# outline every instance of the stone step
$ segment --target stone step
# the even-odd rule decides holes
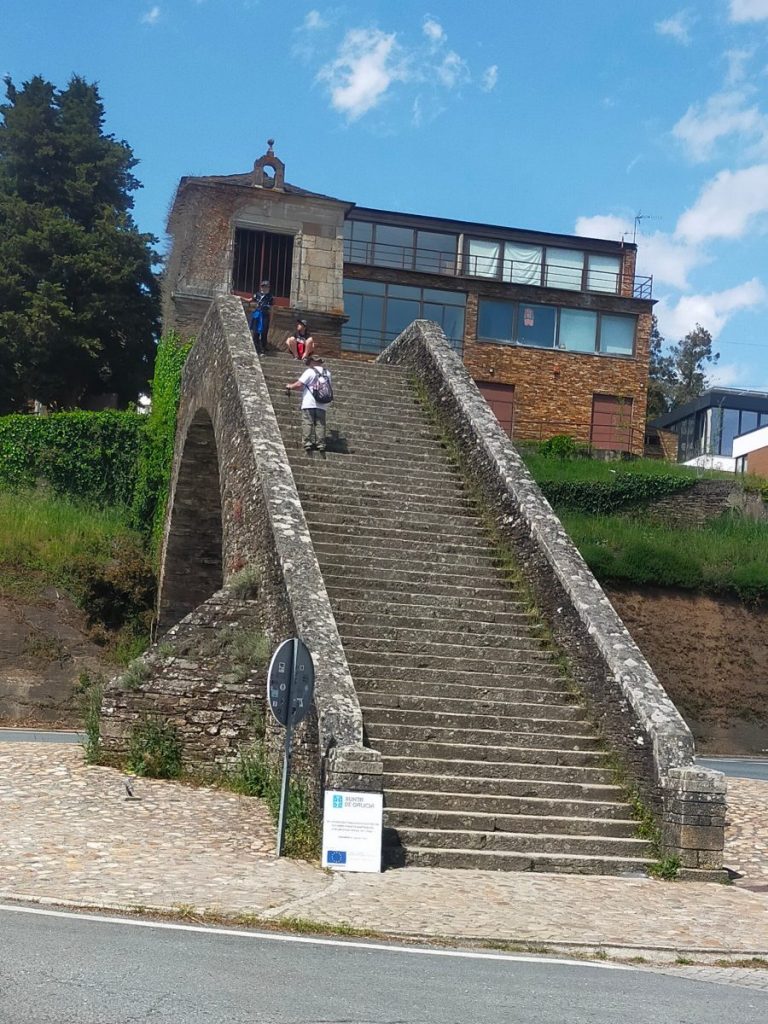
[[[404,562],[403,553],[366,538],[360,542],[350,544],[350,539],[345,538],[343,542],[326,539],[313,540],[313,545],[320,561],[330,565],[342,565],[359,568],[393,569]],[[464,575],[474,566],[481,566],[489,570],[498,570],[497,560],[491,555],[472,554],[468,555],[438,551],[431,553],[426,549],[417,549],[416,553],[408,551],[407,560],[408,569],[424,571],[444,566],[455,567],[465,570]],[[358,539],[352,536],[353,542]]]
[[[459,848],[433,848],[420,846],[407,849],[399,848],[385,850],[385,863],[393,867],[410,866],[461,869],[516,871],[600,875],[621,875],[635,877],[645,876],[647,867],[653,862],[651,857],[589,856],[535,852],[526,854],[484,850],[466,850]]]
[[[510,627],[538,634],[543,629],[530,611],[477,611],[461,608],[441,607],[437,605],[411,604],[399,604],[395,606],[382,602],[368,602],[362,607],[356,602],[345,600],[334,604],[334,612],[338,624],[374,625],[421,628],[437,623],[455,624],[458,628],[460,624],[482,628],[486,626]]]
[[[459,797],[467,805],[458,809],[429,809],[411,805],[390,807],[388,803],[384,813],[384,826],[399,831],[409,829],[493,833],[510,833],[530,835],[541,834],[590,838],[635,839],[638,825],[637,821],[625,818],[599,818],[571,816],[494,812],[485,812],[474,809],[471,805],[472,797]],[[423,796],[428,800],[434,795],[426,792]],[[627,809],[626,805],[623,810],[626,815]]]
[[[406,516],[394,523],[377,523],[373,516],[327,508],[323,510],[305,510],[305,517],[310,527],[317,526],[323,532],[334,537],[350,535],[371,542],[379,541],[381,547],[389,547],[388,541],[395,543],[425,543],[442,548],[447,541],[454,549],[464,546],[481,550],[487,554],[492,553],[484,528],[478,522],[474,522],[468,517],[436,517],[430,525],[426,518],[422,519],[415,516]]]
[[[416,678],[400,679],[391,677],[383,665],[381,677],[364,674],[356,676],[357,690],[361,702],[371,703],[388,700],[426,701],[444,698],[446,702],[465,701],[476,706],[484,706],[518,704],[533,705],[550,704],[554,706],[580,706],[577,697],[566,689],[559,679],[530,680],[527,676],[521,677],[517,684],[489,685],[444,682],[438,674],[439,681],[424,681]]]
[[[386,792],[392,793],[396,790],[417,788],[421,791],[472,793],[478,795],[494,795],[533,799],[579,800],[595,802],[620,803],[623,799],[623,790],[615,782],[611,769],[578,765],[560,765],[537,763],[482,762],[451,762],[439,759],[398,757],[384,757],[384,784]]]
[[[364,716],[364,729],[371,746],[394,754],[393,744],[408,742],[421,744],[424,752],[433,745],[444,747],[465,747],[465,757],[475,759],[478,747],[492,752],[522,748],[578,750],[583,751],[595,751],[600,749],[600,741],[593,735],[585,734],[576,722],[571,732],[553,728],[560,723],[519,723],[515,729],[493,729],[428,726],[423,724],[411,725],[376,720],[370,721]]]
[[[534,687],[541,689],[563,692],[565,685],[558,666],[542,664],[530,665],[518,670],[516,666],[502,665],[485,665],[478,671],[468,671],[464,669],[434,669],[419,667],[385,664],[378,658],[361,659],[353,652],[346,651],[348,663],[354,670],[355,679],[359,682],[365,681],[364,689],[375,680],[385,676],[388,681],[399,687],[401,683],[408,683],[411,688],[406,692],[419,692],[423,686],[431,683],[444,686],[485,687],[491,692],[497,688],[501,689]]]
[[[508,607],[511,593],[514,597],[514,590],[508,589],[505,584],[483,581],[477,586],[470,586],[467,582],[437,583],[427,578],[426,574],[414,574],[414,579],[397,579],[393,573],[376,570],[366,574],[365,581],[334,569],[330,568],[323,572],[326,589],[333,599],[358,601],[372,599],[390,598],[394,604],[413,596],[423,600],[427,598],[448,598],[454,601],[464,602],[475,599],[489,605]]]
[[[519,743],[516,737],[505,735],[502,745],[489,745],[485,740],[475,744],[424,739],[422,733],[419,739],[405,738],[379,737],[375,740],[369,737],[368,745],[382,753],[386,765],[390,758],[403,758],[423,760],[439,760],[446,764],[451,763],[455,773],[459,768],[464,773],[468,762],[486,762],[491,772],[492,765],[529,763],[533,764],[606,767],[607,754],[592,741],[590,746],[575,746],[565,737],[551,737],[553,742],[548,745],[539,741],[543,737],[523,735]]]
[[[393,495],[389,492],[375,494],[369,489],[351,489],[341,492],[331,484],[314,477],[311,481],[298,484],[303,506],[306,510],[317,507],[320,511],[340,506],[350,511],[365,510],[372,516],[399,520],[403,514],[435,514],[435,494],[428,493],[417,495]],[[459,495],[455,497],[443,494],[440,503],[440,512],[456,516],[476,516],[476,508],[470,500]]]
[[[390,693],[357,688],[357,690],[361,708],[365,714],[376,709],[387,709],[413,712],[420,711],[435,714],[446,713],[486,716],[499,716],[517,720],[523,717],[531,717],[565,721],[585,721],[585,710],[576,703],[551,703],[543,701],[497,700],[472,697],[451,697],[441,691],[432,695],[423,694],[420,689],[411,693]],[[542,691],[541,696],[553,701],[553,694]],[[511,691],[501,691],[507,695]]]
[[[537,717],[487,714],[467,714],[448,710],[439,712],[415,709],[392,708],[376,706],[364,709],[364,724],[369,735],[381,734],[384,729],[396,730],[418,738],[419,728],[426,739],[441,738],[463,740],[472,743],[487,736],[490,741],[503,742],[507,737],[523,735],[546,735],[550,737],[567,737],[569,742],[573,739],[593,739],[594,735],[583,717],[576,719],[549,718],[538,708]]]
[[[450,628],[450,624],[440,622],[423,627],[398,627],[381,624],[377,626],[346,624],[344,630],[345,643],[353,641],[375,642],[381,650],[395,649],[402,653],[428,653],[460,655],[461,651],[467,652],[467,657],[477,657],[482,650],[497,660],[514,660],[520,650],[551,658],[552,652],[543,646],[540,638],[527,635],[524,629],[508,628],[500,632],[503,628],[494,623],[488,632],[478,628]],[[504,652],[514,652],[510,659],[504,659]]]
[[[499,570],[488,566],[478,566],[474,573],[464,565],[458,565],[455,572],[442,574],[434,566],[431,571],[423,569],[408,569],[397,566],[390,568],[344,566],[340,564],[324,565],[324,576],[327,588],[338,586],[348,589],[353,585],[356,589],[355,597],[361,597],[365,594],[381,594],[401,591],[449,595],[457,595],[458,591],[468,592],[470,596],[492,597],[503,600],[522,595],[522,589],[515,590],[513,584],[508,585]],[[313,542],[326,543],[325,537],[316,529],[310,531]],[[467,548],[461,546],[457,554]]]
[[[362,481],[357,477],[349,477],[342,470],[331,465],[330,472],[326,473],[330,458],[322,464],[322,472],[318,472],[318,463],[313,459],[302,458],[293,460],[292,470],[300,493],[311,498],[317,494],[340,501],[359,496],[364,499],[370,496],[372,503],[376,504],[381,497],[396,505],[412,497],[422,501],[435,501],[436,489],[431,483],[415,478],[410,481],[407,491],[393,484],[392,480],[372,481]],[[460,479],[454,477],[440,485],[440,499],[448,498],[452,501],[464,501],[473,506],[473,501]]]
[[[505,616],[521,617],[536,622],[533,614],[522,601],[515,600],[514,597],[495,600],[463,596],[449,598],[443,595],[433,595],[417,593],[400,593],[395,600],[377,600],[373,596],[366,602],[364,614],[385,614],[389,611],[394,616],[406,616],[412,613],[416,616],[428,615],[477,616],[478,620],[493,621],[505,621]],[[343,613],[350,613],[360,608],[359,601],[348,598],[339,598],[333,606]]]
[[[380,641],[374,638],[345,638],[344,645],[349,661],[358,664],[381,664],[384,659],[385,664],[395,667],[430,668],[443,668],[461,671],[489,671],[489,662],[505,668],[511,666],[523,672],[523,667],[551,663],[552,655],[547,651],[508,648],[494,649],[492,657],[488,656],[488,650],[475,647],[463,647],[459,644],[436,644],[398,643],[394,641]]]
[[[420,847],[458,849],[463,851],[482,850],[501,852],[536,854],[559,854],[575,856],[614,857],[640,859],[652,859],[651,845],[645,840],[624,837],[571,835],[560,833],[536,833],[408,827],[388,828],[384,830],[384,846],[391,846],[400,844],[406,848]]]
[[[397,439],[380,440],[375,434],[367,433],[357,426],[339,421],[331,421],[326,417],[326,439],[329,452],[357,463],[366,463],[373,459],[383,462],[408,462],[419,466],[423,465],[436,470],[440,468],[444,470],[452,466],[448,451],[444,446],[429,438]],[[278,422],[282,436],[296,442],[301,435],[301,417],[297,414],[289,416],[278,416]]]
[[[490,792],[452,791],[447,784],[441,789],[417,789],[417,781],[410,787],[386,787],[386,806],[388,810],[401,809],[426,809],[433,811],[467,812],[471,814],[507,815],[523,821],[519,831],[547,831],[547,827],[540,827],[532,822],[556,821],[573,818],[581,822],[621,821],[622,831],[611,833],[634,836],[639,823],[631,818],[628,805],[621,801],[595,800],[561,797],[518,795]],[[507,830],[508,821],[504,821],[497,826],[489,826],[490,830]],[[452,827],[450,823],[437,825],[431,822],[429,827]],[[576,831],[588,831],[584,824],[576,827]],[[558,831],[557,827],[551,826],[553,831]]]
[[[390,460],[386,464],[361,456],[355,456],[329,451],[326,460],[308,459],[301,453],[301,462],[316,476],[320,471],[327,480],[332,480],[335,474],[350,482],[357,481],[362,487],[367,483],[388,483],[392,492],[407,494],[417,483],[430,487],[436,496],[441,494],[444,488],[456,487],[456,482],[451,470],[434,468],[430,466],[413,466]],[[295,453],[291,464],[297,471],[302,472]],[[292,453],[289,448],[289,461]]]

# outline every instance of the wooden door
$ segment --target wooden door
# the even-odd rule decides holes
[[[514,413],[514,386],[492,382],[478,382],[477,386],[498,420],[503,430],[511,438],[513,433]]]
[[[590,441],[593,448],[618,451],[631,451],[633,399],[607,395],[593,395]]]

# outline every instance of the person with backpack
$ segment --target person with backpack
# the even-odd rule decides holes
[[[259,293],[252,294],[251,303],[255,307],[251,313],[249,325],[257,353],[262,354],[266,351],[266,347],[270,321],[271,311],[274,299],[270,289],[270,283],[267,279],[261,282]]]
[[[326,448],[326,408],[334,398],[330,371],[323,366],[323,360],[311,353],[306,358],[307,368],[295,382],[286,385],[286,392],[303,390],[301,407],[302,415],[302,433],[303,447],[309,456],[315,448],[324,456]]]

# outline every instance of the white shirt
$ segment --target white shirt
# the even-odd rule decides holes
[[[326,409],[326,403],[317,403],[308,385],[313,381],[318,372],[325,374],[330,382],[331,376],[330,370],[324,368],[316,370],[310,367],[303,372],[299,379],[304,386],[301,405],[301,409]]]

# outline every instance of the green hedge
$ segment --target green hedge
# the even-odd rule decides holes
[[[162,536],[174,450],[175,434],[181,384],[181,375],[191,344],[182,342],[178,335],[171,333],[162,338],[157,350],[152,388],[152,409],[147,419],[145,439],[139,454],[131,517],[133,525],[149,536],[153,553],[157,556]]]
[[[137,413],[111,411],[97,412],[75,411],[41,416],[16,414],[0,418],[0,485],[13,489],[34,487],[40,481],[47,483],[55,493],[102,506],[108,505],[128,507],[132,504],[136,480],[136,465],[147,421]]]
[[[633,475],[619,473],[612,482],[596,481],[556,481],[550,480],[538,481],[542,491],[551,504],[558,509],[597,515],[611,514],[620,510],[642,505],[690,487],[696,482],[695,478],[683,478],[672,474],[655,476]]]

